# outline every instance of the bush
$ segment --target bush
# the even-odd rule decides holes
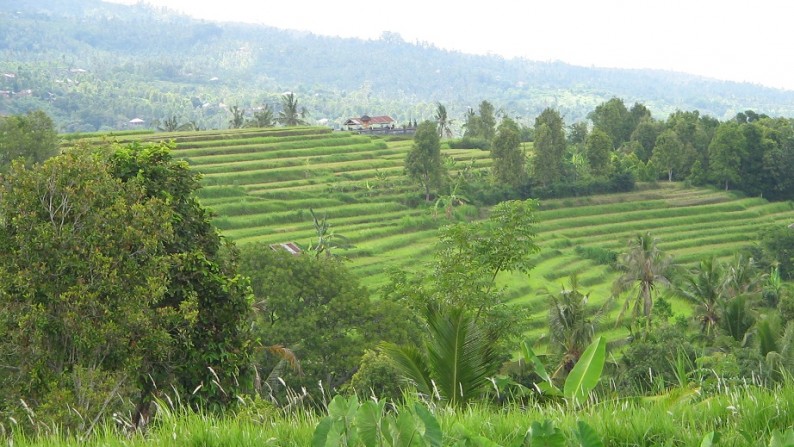
[[[677,383],[675,364],[680,355],[684,355],[688,364],[694,365],[696,357],[694,348],[686,337],[685,332],[678,327],[665,325],[650,331],[644,339],[632,341],[620,360],[621,370],[618,377],[619,386],[629,391],[647,392]]]
[[[402,390],[399,384],[401,383],[401,377],[397,370],[386,355],[379,351],[367,350],[362,357],[358,371],[353,376],[347,389],[353,392],[363,399],[373,396],[379,399],[389,399],[393,401],[398,401],[402,395]]]
[[[455,140],[450,140],[448,143],[450,149],[476,149],[487,150],[491,147],[488,141],[482,138],[463,137],[463,138]]]

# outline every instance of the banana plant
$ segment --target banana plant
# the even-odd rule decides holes
[[[522,353],[526,363],[533,365],[535,372],[544,381],[535,385],[540,392],[553,396],[562,396],[568,401],[574,404],[580,403],[594,389],[601,377],[606,358],[606,343],[604,337],[600,336],[585,349],[566,379],[562,391],[556,386],[547,372],[541,360],[535,354],[527,342],[523,342]]]

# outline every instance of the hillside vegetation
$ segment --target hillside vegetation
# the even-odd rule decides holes
[[[446,104],[452,117],[459,117],[485,97],[512,116],[530,120],[548,106],[559,110],[569,122],[581,121],[594,106],[615,96],[647,104],[660,118],[679,110],[700,110],[702,114],[723,120],[747,109],[762,110],[771,116],[792,116],[794,92],[657,70],[627,70],[574,66],[563,63],[473,55],[439,49],[425,43],[407,42],[393,32],[374,40],[332,38],[262,26],[200,21],[140,4],[128,6],[92,0],[15,0],[0,2],[0,73],[14,76],[0,78],[0,114],[18,114],[37,109],[45,110],[64,132],[121,129],[136,117],[152,129],[175,116],[181,124],[193,122],[202,129],[227,127],[230,106],[238,106],[249,114],[264,105],[276,106],[283,91],[295,92],[309,113],[310,122],[339,126],[344,120],[364,114],[388,114],[400,122],[431,117],[436,101]]]
[[[450,213],[443,207],[426,202],[405,177],[402,164],[413,141],[404,139],[392,141],[322,128],[306,127],[118,136],[122,140],[174,140],[174,156],[186,160],[192,168],[203,174],[203,187],[199,192],[202,203],[217,214],[213,221],[226,237],[241,245],[259,242],[270,244],[294,242],[307,249],[318,240],[310,209],[319,218],[326,217],[334,235],[345,237],[354,247],[334,252],[349,259],[349,268],[373,291],[387,282],[389,271],[420,269],[430,260],[438,237],[437,228],[458,220],[480,219],[488,212],[469,204],[456,207]],[[530,276],[504,274],[499,278],[512,302],[531,309],[531,338],[539,339],[546,330],[547,294],[568,286],[571,275],[577,275],[581,290],[590,293],[592,305],[602,305],[609,299],[616,272],[610,265],[634,235],[649,231],[659,239],[659,248],[672,255],[683,267],[693,267],[702,259],[713,256],[726,261],[751,244],[761,227],[794,221],[794,210],[790,202],[773,202],[715,189],[687,187],[677,182],[642,183],[635,192],[541,201],[537,216],[537,241],[541,248]],[[469,164],[480,169],[490,165],[490,152],[477,149],[450,149],[446,146],[442,149],[454,171]],[[669,298],[675,314],[689,315],[689,304],[673,296]],[[618,302],[610,305],[606,321],[614,321],[619,310]],[[620,327],[606,331],[613,339],[626,334]]]

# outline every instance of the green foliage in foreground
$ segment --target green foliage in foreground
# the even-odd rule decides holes
[[[381,427],[400,427],[414,430],[426,442],[411,445],[474,446],[596,445],[621,446],[788,446],[793,434],[791,428],[794,423],[794,383],[788,382],[778,387],[764,388],[749,384],[731,388],[724,387],[715,394],[702,394],[693,388],[675,388],[662,395],[649,398],[601,399],[600,403],[587,405],[574,412],[569,406],[535,404],[494,408],[484,405],[475,405],[460,409],[428,407],[411,399],[395,405],[378,401],[355,402],[353,398],[337,398],[329,406],[327,415],[300,411],[282,412],[260,403],[243,404],[235,415],[215,416],[190,410],[173,411],[161,402],[148,432],[144,434],[129,434],[109,424],[88,439],[79,439],[64,435],[52,427],[43,427],[39,435],[27,437],[14,432],[13,424],[3,420],[3,431],[9,444],[17,446],[157,446],[161,445],[214,446],[281,446],[346,445],[369,446],[367,434],[350,444],[312,444],[320,437],[317,432],[346,419],[348,431],[365,424],[366,419],[379,421]],[[406,445],[384,441],[381,445]]]

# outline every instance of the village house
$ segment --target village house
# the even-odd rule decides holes
[[[394,128],[394,120],[389,116],[375,116],[371,117],[365,114],[359,118],[351,118],[345,121],[342,127],[346,130],[384,129]]]

